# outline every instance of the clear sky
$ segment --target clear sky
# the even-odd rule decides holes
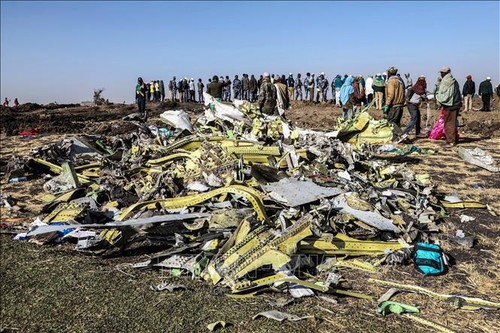
[[[117,1],[47,2],[39,1],[17,2],[1,1],[1,98],[19,99],[20,103],[29,102],[46,103],[56,101],[60,103],[75,103],[92,99],[93,88],[105,88],[103,96],[113,102],[133,102],[137,77],[142,76],[147,81],[161,79],[167,82],[172,76],[207,79],[213,75],[230,75],[246,73],[259,75],[266,71],[280,74],[314,72],[325,72],[330,79],[337,74],[367,75],[385,71],[390,66],[398,67],[401,73],[411,73],[414,80],[420,73],[427,76],[428,85],[434,86],[439,68],[447,65],[462,86],[467,74],[471,74],[477,85],[489,75],[495,87],[500,81],[500,1],[386,2],[186,2],[121,2]]]

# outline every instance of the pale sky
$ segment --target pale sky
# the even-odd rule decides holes
[[[76,103],[92,99],[94,88],[105,88],[103,96],[113,102],[133,102],[136,80],[140,75],[146,81],[161,79],[168,83],[172,76],[207,79],[215,74],[233,77],[245,73],[259,75],[266,71],[277,74],[323,72],[331,79],[337,74],[367,75],[385,71],[390,66],[397,67],[401,74],[410,72],[415,82],[417,75],[426,75],[429,86],[434,86],[440,67],[449,66],[462,87],[466,74],[471,74],[477,85],[489,75],[495,87],[500,81],[500,5],[498,1],[482,2],[477,1],[367,2],[256,2],[227,1],[213,2],[65,2],[17,2],[1,1],[1,98],[19,99],[20,103],[30,102],[43,103]]]

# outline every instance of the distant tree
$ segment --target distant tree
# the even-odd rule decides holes
[[[101,105],[106,104],[106,100],[102,97],[101,96],[101,95],[104,90],[104,88],[99,88],[101,89],[94,89],[94,95],[93,100],[95,105]]]

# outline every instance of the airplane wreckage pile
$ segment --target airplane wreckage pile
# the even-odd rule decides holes
[[[147,261],[133,264],[136,269],[159,269],[174,275],[188,274],[224,288],[230,295],[252,295],[263,290],[286,291],[296,298],[322,292],[364,298],[372,296],[342,289],[338,269],[344,267],[373,271],[383,264],[405,264],[411,262],[413,244],[431,243],[446,205],[433,190],[428,176],[413,173],[403,165],[373,158],[376,147],[392,140],[394,128],[384,120],[375,120],[363,111],[350,121],[340,121],[333,132],[320,132],[292,127],[283,117],[260,114],[254,105],[241,100],[226,105],[205,94],[205,113],[193,122],[184,111],[166,111],[160,116],[166,126],[160,128],[137,120],[137,115],[127,116],[139,129],[135,132],[112,137],[82,136],[35,149],[23,167],[47,179],[43,189],[53,194],[53,200],[47,204],[28,232],[16,237],[41,243],[74,242],[78,251],[111,255],[147,248],[151,255]],[[499,304],[460,297],[464,305],[498,309]]]

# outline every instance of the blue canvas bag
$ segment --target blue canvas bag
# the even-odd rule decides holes
[[[412,257],[414,263],[417,270],[426,275],[438,275],[443,274],[446,270],[446,259],[445,255],[442,250],[439,246],[435,244],[421,243],[416,243],[413,250]]]

